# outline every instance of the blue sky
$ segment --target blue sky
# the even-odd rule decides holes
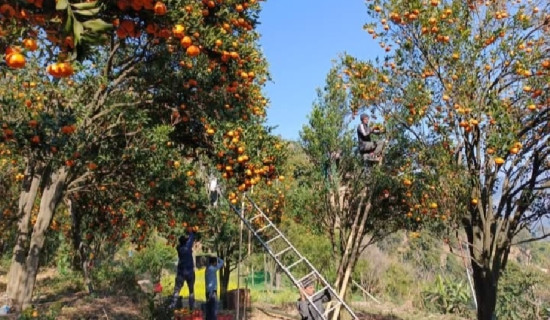
[[[260,43],[270,66],[270,71],[273,81],[266,84],[265,93],[271,103],[267,113],[268,125],[278,127],[274,132],[286,139],[297,140],[302,127],[306,122],[316,95],[316,88],[322,87],[333,60],[340,54],[345,52],[362,59],[373,58],[383,52],[377,44],[362,28],[368,19],[365,2],[361,0],[269,0],[263,3],[258,30],[261,34]]]

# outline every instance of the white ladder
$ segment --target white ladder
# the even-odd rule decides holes
[[[347,311],[353,320],[359,320],[353,311],[337,293],[335,290],[310,262],[307,258],[302,255],[268,217],[247,194],[243,199],[243,201],[247,200],[252,206],[252,214],[246,215],[246,205],[242,206],[242,210],[237,209],[233,204],[229,204],[246,226],[254,235],[259,241],[264,248],[291,280],[297,288],[301,288],[304,281],[311,280],[318,280],[323,287],[310,296],[305,295],[310,304],[323,320],[328,320],[332,311],[338,310],[342,307]],[[319,297],[328,291],[332,299],[330,306],[322,314],[313,301],[313,297]],[[296,266],[305,265],[305,275],[295,275]],[[283,261],[283,255],[295,259],[287,265]],[[275,249],[271,247],[277,242],[282,248]]]

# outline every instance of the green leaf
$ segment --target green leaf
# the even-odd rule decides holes
[[[79,21],[75,19],[74,21],[73,28],[74,37],[75,47],[79,42],[80,44],[82,34],[84,30],[83,24]]]
[[[73,28],[73,16],[69,14],[67,17],[67,20],[64,27],[64,31],[65,33],[69,33]]]
[[[73,12],[76,14],[84,16],[92,16],[96,15],[100,12],[100,8],[94,8],[90,9],[84,9],[74,10]]]
[[[92,9],[96,7],[97,3],[97,1],[93,1],[91,2],[75,3],[70,5],[75,9],[80,10]],[[63,0],[65,1],[67,0]]]
[[[68,0],[57,0],[56,3],[56,10],[63,10],[67,9],[68,5]]]
[[[94,32],[103,31],[109,29],[113,27],[113,25],[104,21],[101,19],[94,19],[83,22],[83,26],[87,29],[89,29]]]

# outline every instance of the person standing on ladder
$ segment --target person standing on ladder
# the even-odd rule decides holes
[[[195,302],[194,295],[194,288],[195,276],[193,256],[193,252],[192,250],[195,237],[195,233],[191,231],[188,235],[182,235],[179,239],[179,244],[177,248],[178,256],[177,274],[175,281],[175,285],[172,302],[169,307],[173,309],[175,308],[179,298],[180,292],[183,286],[184,282],[186,282],[189,290],[189,309],[193,311]]]
[[[361,122],[358,126],[357,131],[358,140],[359,144],[359,151],[365,160],[380,161],[382,152],[384,145],[384,140],[373,141],[371,135],[374,134],[381,134],[380,130],[376,127],[372,128],[369,125],[369,117],[365,114],[361,114],[360,118]]]
[[[319,312],[324,313],[324,308],[323,303],[329,302],[331,298],[329,291],[327,290],[318,293],[314,296],[315,290],[313,281],[309,281],[305,280],[303,285],[300,289],[300,298],[297,304],[298,311],[301,317],[301,320],[319,320],[323,319]],[[309,296],[315,306],[314,308],[307,298]]]

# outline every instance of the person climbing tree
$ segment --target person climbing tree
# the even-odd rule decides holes
[[[186,282],[189,290],[189,308],[190,310],[194,309],[194,287],[195,277],[193,257],[193,253],[192,249],[195,237],[194,233],[190,231],[189,235],[182,235],[179,239],[179,244],[177,248],[178,256],[177,274],[176,277],[172,303],[170,304],[170,308],[175,308],[178,301],[180,292],[183,286],[184,282]]]
[[[365,114],[361,114],[360,118],[361,122],[358,126],[357,131],[359,146],[359,151],[362,156],[366,160],[380,161],[382,152],[384,145],[384,140],[374,141],[371,137],[372,134],[379,134],[381,133],[380,129],[376,127],[372,128],[369,125],[369,117]]]

